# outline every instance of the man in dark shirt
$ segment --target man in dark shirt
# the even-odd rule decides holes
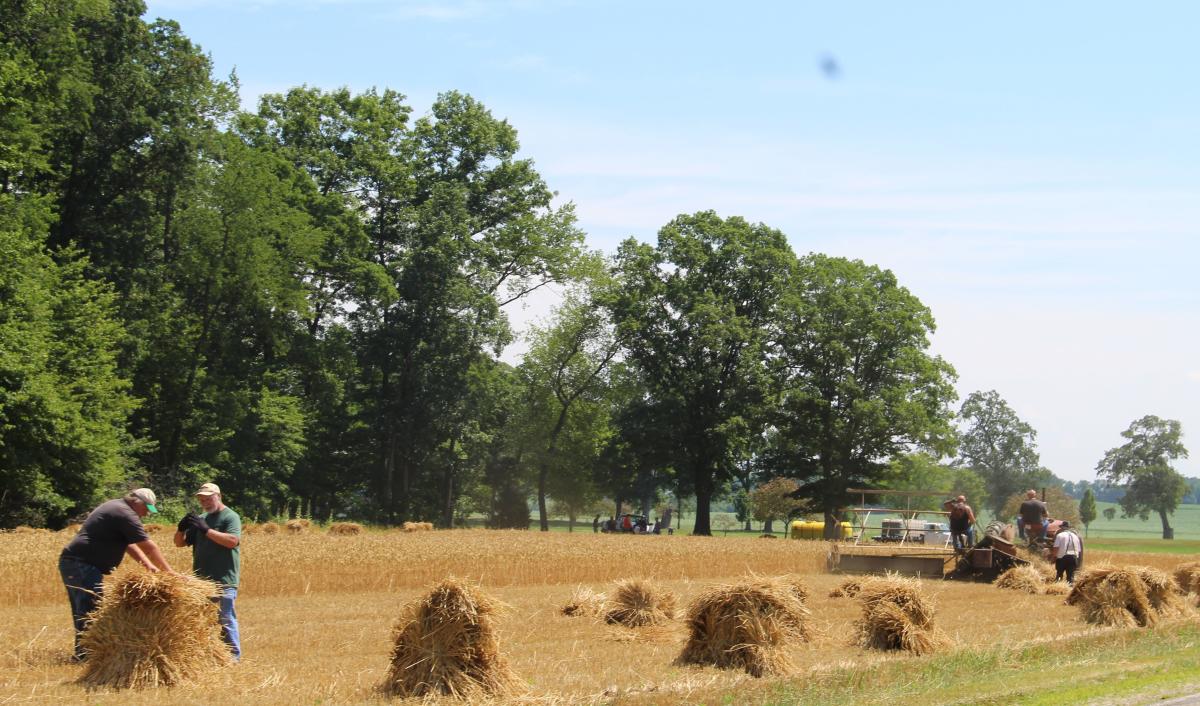
[[[967,503],[965,495],[959,495],[952,501],[947,502],[949,514],[949,524],[954,547],[957,551],[974,547],[974,531],[975,517],[972,509]]]
[[[174,536],[174,544],[178,547],[189,545],[193,547],[193,570],[197,575],[215,582],[221,586],[221,594],[216,600],[223,638],[228,645],[235,660],[240,660],[241,653],[239,632],[235,606],[240,575],[240,540],[241,528],[240,517],[223,503],[220,489],[215,483],[204,483],[194,495],[205,513],[202,517],[190,514],[182,519]]]
[[[1037,499],[1037,492],[1031,489],[1026,492],[1026,500],[1021,504],[1019,512],[1019,519],[1023,528],[1023,537],[1031,540],[1035,538],[1044,538],[1047,524],[1048,512],[1045,503]]]
[[[148,488],[138,488],[122,498],[108,501],[95,508],[84,521],[81,528],[60,555],[59,568],[69,598],[76,633],[74,657],[78,662],[86,657],[80,647],[80,636],[86,627],[85,618],[95,607],[103,588],[102,578],[116,568],[127,554],[151,571],[173,571],[158,547],[149,537],[140,519],[148,514],[157,512],[155,494]]]

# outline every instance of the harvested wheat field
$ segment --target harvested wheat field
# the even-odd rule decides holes
[[[804,541],[759,542],[751,538],[658,537],[475,530],[388,532],[365,528],[361,533],[332,536],[314,526],[302,532],[246,535],[243,546],[243,582],[238,601],[244,656],[240,664],[210,668],[199,682],[139,690],[87,689],[78,683],[85,668],[67,662],[72,644],[70,614],[55,563],[66,536],[34,533],[0,534],[0,703],[187,704],[206,702],[213,693],[236,694],[240,705],[418,703],[389,697],[381,690],[393,661],[396,620],[450,576],[485,593],[488,646],[499,654],[516,681],[485,702],[502,704],[867,703],[896,683],[911,692],[923,668],[937,674],[940,686],[918,699],[924,704],[963,702],[965,695],[946,686],[945,674],[960,668],[970,675],[973,694],[988,687],[983,674],[1009,675],[1014,664],[1063,664],[1038,657],[1039,651],[1071,644],[1080,656],[1075,673],[1102,677],[1112,671],[1103,656],[1113,649],[1156,649],[1152,662],[1195,657],[1197,635],[1189,633],[1176,641],[1165,615],[1156,629],[1089,626],[1061,595],[1033,595],[972,583],[920,581],[920,590],[936,608],[936,626],[950,641],[931,656],[865,649],[848,644],[863,611],[861,598],[829,598],[849,577],[824,573],[825,543]],[[719,586],[772,579],[795,601],[804,596],[806,640],[785,640],[773,664],[786,666],[786,675],[755,677],[744,671],[678,661],[689,639],[687,609]],[[651,586],[652,596],[674,596],[675,617],[647,632],[607,624],[605,616],[619,582],[633,580]],[[1111,555],[1088,558],[1117,565],[1150,566],[1169,573],[1197,556]],[[168,559],[179,568],[190,565],[188,551],[164,546]],[[1011,694],[1011,678],[995,685],[996,693]],[[1139,669],[1139,660],[1122,658],[1123,669]],[[562,613],[571,602],[580,606],[573,617]],[[440,695],[434,703],[464,703]],[[491,599],[506,607],[491,612]]]

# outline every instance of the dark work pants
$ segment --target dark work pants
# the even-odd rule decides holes
[[[71,608],[75,631],[75,640],[74,655],[77,660],[85,659],[85,655],[80,646],[80,638],[86,627],[86,616],[95,609],[102,590],[103,574],[100,569],[88,563],[64,556],[60,556],[59,568],[67,593]]]
[[[1075,573],[1078,564],[1078,560],[1076,556],[1071,555],[1056,559],[1055,565],[1056,567],[1056,581],[1061,580],[1065,574],[1068,583],[1073,585]]]

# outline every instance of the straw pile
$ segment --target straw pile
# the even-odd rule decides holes
[[[404,532],[429,531],[433,529],[433,524],[429,522],[406,522],[403,523],[402,528]]]
[[[469,699],[484,695],[502,696],[512,694],[519,683],[501,653],[494,623],[501,605],[485,593],[453,578],[448,578],[436,586],[425,596],[407,605],[393,631],[394,642],[390,666],[380,690],[391,696],[416,697],[443,695]]]
[[[19,525],[11,530],[12,533],[19,534],[38,534],[51,533],[52,530],[41,528],[36,528],[25,525]]]
[[[786,674],[795,668],[786,650],[790,642],[810,639],[811,630],[808,624],[810,612],[789,586],[776,579],[753,577],[737,583],[711,587],[694,600],[688,610],[686,619],[689,636],[677,663],[710,665],[726,669],[742,669],[754,677]]]
[[[862,615],[854,624],[857,631],[855,643],[869,649],[909,651],[918,654],[929,654],[950,644],[950,639],[934,625],[934,606],[924,594],[918,580],[893,576],[875,579],[864,585],[858,595],[863,608]]]
[[[286,529],[291,534],[300,534],[306,531],[309,527],[309,523],[307,520],[299,519],[291,519],[286,522]]]
[[[1184,593],[1193,593],[1200,594],[1200,562],[1189,562],[1177,566],[1174,572],[1174,577],[1180,589]]]
[[[1044,595],[1060,595],[1065,596],[1069,594],[1071,590],[1071,586],[1065,581],[1052,581],[1045,584],[1043,588]]]
[[[1093,624],[1123,627],[1152,626],[1158,623],[1158,614],[1151,603],[1147,594],[1148,587],[1136,569],[1121,568],[1110,566],[1101,566],[1089,570],[1076,577],[1075,585],[1066,600],[1067,604],[1079,606],[1084,621]]]
[[[215,606],[210,599],[219,594],[219,587],[212,582],[160,572],[150,573],[140,567],[118,576],[105,591],[80,642],[88,656],[79,683],[91,688],[104,687],[137,689],[176,685],[211,674],[211,670],[231,662],[230,650],[222,640]]]
[[[1046,577],[1036,567],[1029,565],[1017,565],[1000,574],[994,585],[999,588],[1013,590],[1037,595],[1045,592]]]
[[[329,534],[338,535],[358,535],[364,530],[360,524],[351,522],[332,523],[329,527]]]
[[[811,591],[801,576],[797,574],[787,574],[778,578],[796,597],[802,603],[807,604],[811,595]]]
[[[644,627],[662,624],[674,619],[676,611],[676,596],[669,591],[663,590],[646,581],[633,579],[619,581],[605,603],[607,609],[604,614],[605,622],[632,628]]]
[[[1157,614],[1162,617],[1179,617],[1190,612],[1187,605],[1181,597],[1179,587],[1175,579],[1164,571],[1151,567],[1136,567],[1139,576],[1146,585],[1146,593],[1148,601]]]
[[[605,613],[605,596],[585,586],[578,586],[567,603],[560,610],[562,615],[570,617],[584,616],[597,617]]]
[[[264,534],[276,534],[280,532],[280,525],[276,523],[271,522],[262,523],[259,527]]]
[[[856,579],[847,579],[828,594],[828,597],[832,598],[847,597],[851,598],[857,595],[861,590],[863,585],[863,581]]]

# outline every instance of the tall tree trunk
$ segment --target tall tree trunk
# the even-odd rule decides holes
[[[540,531],[545,532],[549,531],[547,507],[545,490],[548,474],[548,463],[544,460],[539,464],[537,493],[538,497],[539,527]]]
[[[563,405],[550,438],[545,455],[539,465],[538,488],[538,499],[540,526],[540,531],[549,531],[545,489],[549,472],[549,465],[557,450],[557,439],[565,425],[568,409],[568,405]]]
[[[696,461],[694,465],[693,473],[696,492],[696,515],[693,534],[699,536],[711,536],[710,511],[710,505],[712,493],[712,471],[702,462]]]
[[[452,459],[447,466],[444,499],[442,518],[442,525],[447,529],[453,528],[454,493],[456,465]],[[454,459],[455,455],[456,438],[451,438],[450,443],[450,451],[449,458]]]
[[[1169,525],[1168,515],[1165,509],[1159,509],[1159,514],[1161,519],[1162,529],[1162,537],[1165,541],[1174,538],[1173,528]]]

